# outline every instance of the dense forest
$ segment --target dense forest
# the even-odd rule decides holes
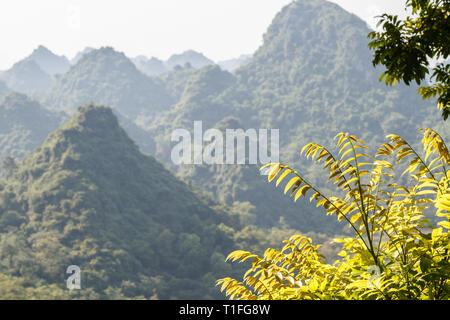
[[[312,141],[330,147],[339,132],[349,133],[365,141],[369,153],[375,153],[388,134],[395,134],[421,149],[418,128],[434,128],[445,141],[450,141],[450,128],[438,113],[435,100],[423,100],[417,93],[417,84],[388,86],[378,80],[383,68],[373,66],[368,36],[371,31],[364,21],[335,4],[322,0],[298,0],[284,7],[275,17],[264,35],[262,44],[254,54],[216,63],[193,49],[173,56],[165,61],[152,57],[129,57],[111,47],[85,48],[72,60],[56,55],[42,45],[0,75],[0,299],[223,299],[226,295],[214,285],[218,278],[240,276],[248,266],[227,263],[225,259],[232,250],[248,250],[261,255],[267,247],[282,249],[282,241],[300,233],[315,243],[322,244],[319,250],[331,264],[343,247],[331,241],[336,236],[348,236],[352,230],[304,196],[295,202],[271,185],[259,171],[262,164],[173,164],[171,133],[180,128],[193,132],[194,121],[202,121],[204,130],[214,128],[224,133],[228,129],[280,129],[280,161],[301,170],[301,175],[328,195],[335,191],[326,182],[328,176],[320,164],[311,162],[300,156],[301,147]],[[82,290],[67,290],[65,280],[68,265],[78,265],[82,272]]]

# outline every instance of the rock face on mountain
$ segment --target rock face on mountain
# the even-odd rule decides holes
[[[222,220],[220,211],[213,209],[152,157],[142,154],[118,123],[110,108],[101,106],[85,105],[68,122],[51,134],[36,152],[26,157],[11,176],[0,184],[0,266],[3,273],[30,279],[40,279],[40,283],[53,284],[61,288],[65,287],[66,269],[70,264],[79,266],[82,273],[82,297],[95,298],[132,297],[185,298],[207,298],[218,297],[213,282],[222,270],[228,270],[223,257],[231,248],[232,241],[217,226]],[[15,240],[13,252],[3,250],[12,236]]]
[[[122,53],[115,51],[108,46],[85,54],[78,63],[65,74],[60,77],[49,92],[45,100],[46,104],[72,113],[80,105],[91,101],[113,107],[123,114],[133,119],[142,114],[150,115],[166,110],[173,102],[170,96],[162,86],[136,69],[135,65]]]

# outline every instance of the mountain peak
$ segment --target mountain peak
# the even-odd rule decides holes
[[[83,56],[92,51],[95,50],[94,48],[90,47],[85,47],[82,51],[78,52],[70,61],[71,64],[74,65],[78,63],[78,62]]]
[[[96,103],[110,106],[118,110],[124,115],[134,119],[141,113],[146,113],[150,114],[167,107],[172,103],[168,94],[162,86],[139,71],[130,59],[126,57],[124,53],[116,51],[111,47],[103,47],[88,52],[66,73],[57,79],[57,81],[47,97],[49,105],[71,111],[75,110],[79,106],[92,101]]]
[[[263,43],[258,49],[249,63],[236,71],[237,75],[242,77],[245,81],[251,81],[254,85],[273,86],[283,87],[286,92],[291,92],[293,88],[287,89],[291,85],[297,88],[320,73],[326,75],[327,81],[336,81],[338,86],[350,84],[356,88],[360,87],[373,85],[372,79],[378,77],[375,69],[371,67],[372,54],[369,49],[367,35],[370,31],[365,22],[355,15],[346,11],[338,5],[324,0],[298,0],[286,6],[276,15],[263,38]],[[348,77],[349,81],[342,81],[343,77]],[[252,77],[251,74],[258,74],[260,77]],[[264,69],[260,70],[260,65],[264,65]]]
[[[117,118],[114,114],[112,109],[108,106],[101,105],[97,105],[93,103],[88,103],[79,107],[77,112],[72,117],[70,121],[58,129],[55,133],[63,134],[65,136],[69,137],[69,140],[76,143],[80,142],[83,143],[83,140],[95,139],[95,136],[100,137],[104,142],[108,141],[111,145],[124,139],[134,144],[120,125]],[[71,135],[76,131],[77,135]]]
[[[201,53],[193,50],[187,50],[180,54],[175,54],[170,57],[166,62],[166,66],[171,69],[178,65],[183,66],[187,63],[189,63],[195,68],[201,68],[205,66],[215,64],[214,62]]]
[[[95,70],[101,70],[105,72],[111,69],[113,73],[118,66],[122,71],[129,73],[138,71],[132,62],[123,52],[117,51],[111,47],[107,46],[105,47],[101,47],[98,49],[88,49],[85,54],[80,57],[79,62],[76,67],[82,68],[91,63],[95,63]]]
[[[73,122],[82,127],[86,129],[99,131],[104,130],[105,126],[107,126],[110,128],[118,129],[119,124],[117,118],[113,113],[111,108],[106,106],[89,103],[78,108],[78,112],[73,116]]]
[[[52,52],[46,47],[42,45],[40,45],[35,49],[34,49],[31,55],[41,54],[52,55],[56,55]]]
[[[53,76],[56,74],[64,73],[70,68],[70,64],[68,59],[64,56],[60,56],[55,54],[43,45],[39,45],[36,49],[34,49],[30,56],[27,57],[26,60],[32,60],[36,62],[42,70],[49,74]]]
[[[365,22],[353,14],[346,11],[338,5],[324,0],[297,0],[286,6],[276,15],[267,31],[264,35],[264,43],[256,52],[255,57],[274,55],[280,58],[285,58],[302,57],[302,53],[307,50],[311,52],[319,48],[326,48],[330,51],[334,52],[345,47],[350,51],[354,49],[344,41],[354,41],[357,36],[359,42],[366,43],[369,30]]]
[[[111,108],[106,106],[90,103],[79,107],[77,112],[72,116],[71,120],[64,124],[48,136],[42,146],[43,151],[39,152],[39,157],[49,154],[53,155],[45,161],[52,162],[59,163],[65,168],[75,169],[83,167],[86,170],[90,170],[92,166],[86,166],[86,162],[95,163],[96,161],[105,162],[104,158],[112,157],[107,161],[123,161],[123,154],[132,155],[140,157],[139,149],[132,139],[129,138],[124,129],[120,126],[117,118],[113,113]]]

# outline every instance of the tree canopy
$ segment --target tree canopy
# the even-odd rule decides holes
[[[386,71],[382,73],[380,80],[384,79],[386,84],[393,85],[401,81],[408,84],[414,81],[421,86],[417,92],[425,99],[437,97],[437,104],[442,113],[442,117],[446,120],[450,113],[450,63],[441,61],[431,68],[432,58],[436,61],[447,59],[450,53],[450,0],[406,0],[406,7],[411,13],[405,20],[401,20],[397,15],[382,14],[377,25],[382,27],[382,31],[374,31],[368,34],[371,41],[369,46],[374,50],[373,64],[386,66]],[[430,84],[426,85],[426,77],[431,71]]]

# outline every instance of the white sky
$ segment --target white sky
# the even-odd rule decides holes
[[[101,46],[111,46],[131,57],[141,54],[166,59],[172,54],[191,49],[201,52],[215,61],[236,57],[241,54],[254,52],[262,42],[262,36],[277,12],[292,0],[125,0],[0,0],[0,70],[9,68],[13,63],[30,54],[40,43],[57,54],[71,58],[79,51],[88,46],[97,48]],[[373,16],[383,12],[402,14],[405,0],[330,0],[339,4],[345,9],[356,14],[373,26]]]

